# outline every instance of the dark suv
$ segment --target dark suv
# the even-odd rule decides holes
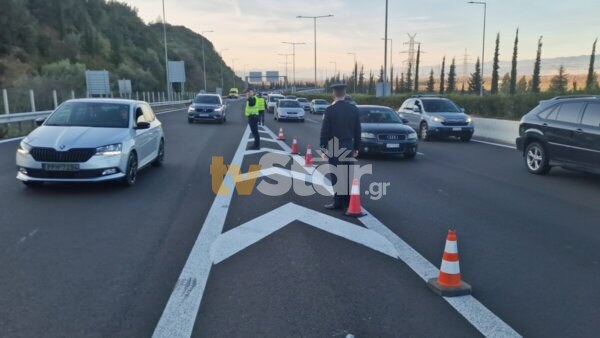
[[[533,174],[547,174],[552,167],[556,166],[595,173],[600,173],[600,96],[564,96],[545,101],[541,101],[539,105],[523,117],[520,123],[519,136],[516,141],[517,149],[522,152],[527,169]]]

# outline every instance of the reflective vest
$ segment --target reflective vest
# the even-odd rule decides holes
[[[254,97],[256,100],[257,98],[256,103],[254,106],[250,106],[249,101],[249,99],[247,102],[245,112],[245,116],[248,117],[255,115],[259,115],[259,108],[258,101],[257,97]]]
[[[261,97],[256,97],[257,101],[256,105],[258,106],[258,110],[260,111],[264,111],[266,110],[266,106],[265,99]]]

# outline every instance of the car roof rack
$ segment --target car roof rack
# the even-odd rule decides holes
[[[549,100],[559,100],[570,99],[583,98],[600,99],[600,95],[568,95],[564,96],[557,96]]]
[[[411,95],[410,98],[440,98],[444,97],[442,95],[434,94],[417,94],[415,95]]]

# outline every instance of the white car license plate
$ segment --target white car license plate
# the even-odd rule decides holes
[[[451,130],[455,131],[462,131],[462,128],[458,127],[456,127]]]
[[[400,148],[400,144],[388,143],[387,145],[386,143],[386,148]]]
[[[210,115],[208,114],[197,114],[198,117],[207,117]]]
[[[76,171],[80,170],[80,168],[79,164],[53,164],[45,163],[41,165],[45,171]]]

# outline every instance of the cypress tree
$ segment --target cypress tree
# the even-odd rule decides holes
[[[368,93],[369,95],[373,95],[375,92],[375,82],[374,75],[372,71],[370,71],[368,89]]]
[[[395,92],[396,94],[400,93],[400,82],[398,74],[396,74],[395,83]]]
[[[598,87],[597,76],[594,70],[595,56],[596,50],[596,46],[598,39],[596,38],[593,44],[592,52],[590,58],[589,68],[587,77],[586,86],[586,90],[589,91],[596,89]]]
[[[492,79],[491,88],[491,94],[497,94],[498,92],[499,78],[499,53],[500,35],[501,34],[497,33],[493,63]]]
[[[409,63],[409,66],[406,78],[406,91],[411,92],[412,90],[412,63]]]
[[[505,94],[509,94],[510,92],[510,80],[511,82],[510,74],[507,72],[504,76],[500,85],[500,93]]]
[[[434,73],[433,69],[431,69],[429,79],[427,83],[427,92],[432,93],[434,92],[434,88],[435,82],[434,77]]]
[[[447,93],[452,93],[456,91],[456,71],[455,58],[453,58],[452,61],[449,71],[448,76]]]
[[[390,73],[390,92],[393,93],[394,91],[394,73],[393,66],[391,66]]]
[[[365,78],[364,69],[364,65],[361,65],[361,67],[359,75],[358,84],[359,88],[359,92],[364,93],[365,89]]]
[[[471,74],[471,76],[468,82],[469,88],[469,92],[474,93],[480,93],[481,83],[481,73],[480,60],[478,57],[475,67],[475,72]]]
[[[441,69],[440,82],[440,88],[439,93],[443,95],[445,91],[445,57],[444,55]]]
[[[517,28],[514,45],[512,61],[511,75],[510,86],[510,94],[512,95],[516,93],[517,75],[517,67],[518,45],[518,39],[519,29]]]
[[[525,76],[522,76],[518,82],[517,85],[517,92],[520,94],[526,93],[528,88],[527,87],[527,81]]]
[[[549,90],[551,92],[562,94],[563,94],[567,91],[568,81],[567,75],[565,72],[564,66],[562,64],[559,69],[559,74],[555,76],[551,79],[551,82]]]
[[[414,91],[417,92],[419,91],[419,78],[420,60],[420,44],[418,44],[418,48],[416,60],[415,77]]]
[[[541,35],[538,41],[538,46],[535,63],[534,66],[534,70],[530,88],[532,93],[539,93],[540,91],[540,82],[541,84],[540,75],[541,63],[542,41],[542,37]]]
[[[406,85],[404,75],[404,73],[401,73],[400,81],[399,86],[399,92],[402,93],[406,92]]]

